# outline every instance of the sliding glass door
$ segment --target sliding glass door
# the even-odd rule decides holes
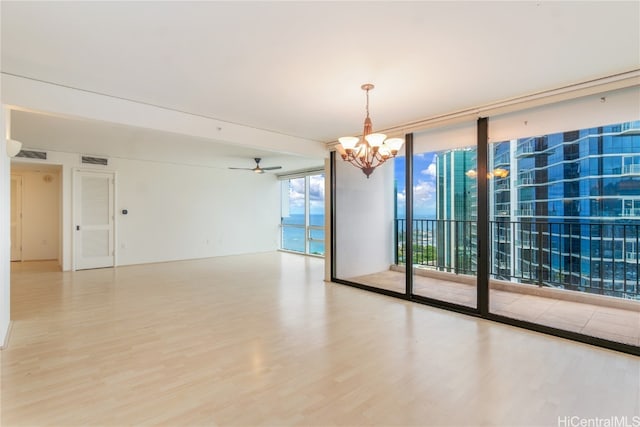
[[[413,273],[412,289],[415,296],[476,309],[477,291],[476,283],[477,265],[477,189],[476,126],[475,120],[457,125],[439,128],[414,134],[413,175],[413,213],[412,217]]]
[[[284,178],[281,185],[281,241],[280,248],[283,250],[319,256],[324,256],[325,250],[325,197],[324,193],[325,183],[324,173],[316,173],[301,176]]]
[[[490,248],[492,260],[490,267],[490,312],[498,316],[631,346],[640,346],[640,257],[637,250],[640,239],[640,202],[640,164],[640,119],[637,108],[640,91],[634,89],[613,92],[492,118],[490,125],[493,143],[489,145],[489,169],[509,169],[507,179],[492,178],[490,183]]]

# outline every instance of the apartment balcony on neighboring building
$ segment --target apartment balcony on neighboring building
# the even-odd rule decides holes
[[[530,217],[534,216],[535,211],[531,208],[525,208],[523,209],[519,209],[515,211],[515,216],[518,217]]]
[[[510,165],[510,152],[508,151],[503,151],[502,153],[496,154],[493,160],[493,164],[495,168],[502,167],[509,167]]]
[[[533,176],[530,174],[521,174],[516,182],[517,186],[527,186],[534,185],[535,183]]]
[[[622,174],[639,175],[640,175],[640,166],[639,162],[634,164],[628,164],[623,166],[622,170]]]
[[[633,135],[640,135],[640,121],[631,121],[633,122],[628,122],[620,124],[620,135],[630,136]]]
[[[510,189],[510,180],[507,178],[499,178],[494,181],[494,189],[496,192],[501,191],[509,191]]]
[[[536,143],[534,139],[528,139],[518,143],[516,150],[516,158],[528,157],[536,155]]]

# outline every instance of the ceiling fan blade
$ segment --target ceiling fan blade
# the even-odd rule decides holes
[[[247,170],[252,171],[259,174],[263,174],[265,171],[281,169],[282,168],[281,166],[267,167],[264,168],[260,167],[260,164],[261,158],[254,158],[255,163],[256,161],[256,166],[253,168],[245,168],[233,167],[229,167],[229,169],[238,170]]]

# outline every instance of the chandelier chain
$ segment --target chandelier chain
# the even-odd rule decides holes
[[[369,90],[371,89],[366,89],[366,117],[369,117]]]

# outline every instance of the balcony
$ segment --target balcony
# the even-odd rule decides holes
[[[622,212],[622,216],[629,217],[635,217],[640,216],[640,208],[624,208]]]
[[[510,166],[510,151],[506,151],[494,157],[493,163],[494,167],[505,166]]]
[[[497,269],[506,269],[498,265],[511,255],[511,242],[515,242],[515,247],[520,249],[516,258],[511,260],[514,271],[527,270],[535,273],[532,277],[542,278],[540,286],[609,296],[640,301],[640,262],[634,250],[626,249],[623,254],[622,248],[637,248],[640,234],[640,222],[625,224],[610,222],[567,223],[560,221],[516,221],[501,220],[489,222],[489,241],[493,242],[490,249],[491,261],[490,273],[498,276]],[[417,219],[413,221],[413,266],[419,268],[428,268],[438,271],[475,275],[477,224],[473,221]],[[396,224],[395,264],[405,264],[405,249],[406,219],[397,219]],[[530,283],[531,279],[523,274],[515,274],[506,279],[516,282]],[[594,268],[605,262],[616,263],[604,273],[603,278]]]
[[[522,217],[530,217],[534,215],[534,213],[533,209],[520,209],[515,211],[515,216]]]
[[[524,177],[520,177],[517,181],[517,186],[533,185],[534,184],[534,180],[533,177],[529,176],[522,176]]]
[[[633,174],[635,175],[640,174],[640,164],[627,164],[629,165],[624,165],[622,170],[622,174]]]
[[[640,346],[640,301],[616,299],[597,295],[577,293],[525,284],[516,284],[498,280],[490,280],[489,309],[491,313],[514,319],[521,320],[570,331],[635,346]],[[474,277],[414,268],[414,295],[475,308],[477,295]],[[403,293],[405,289],[404,266],[377,273],[350,279],[353,281],[374,287]]]
[[[536,151],[535,140],[528,140],[518,144],[516,152],[516,157],[518,158],[525,157],[529,157],[535,155]]]
[[[501,179],[495,181],[495,185],[494,190],[497,191],[510,190],[510,183],[508,179]]]
[[[633,345],[640,346],[640,258],[635,250],[640,232],[640,222],[625,224],[610,222],[569,223],[567,222],[535,221],[489,221],[490,257],[490,309],[492,313]],[[413,256],[414,294],[420,296],[476,308],[477,247],[475,242],[476,224],[470,221],[436,220],[414,220],[414,251]],[[395,263],[389,270],[351,279],[357,282],[384,289],[404,292],[405,248],[405,220],[397,220]],[[603,248],[609,245],[618,248],[628,248],[617,257],[605,261],[589,248]],[[510,241],[520,243],[521,250],[512,251]]]

